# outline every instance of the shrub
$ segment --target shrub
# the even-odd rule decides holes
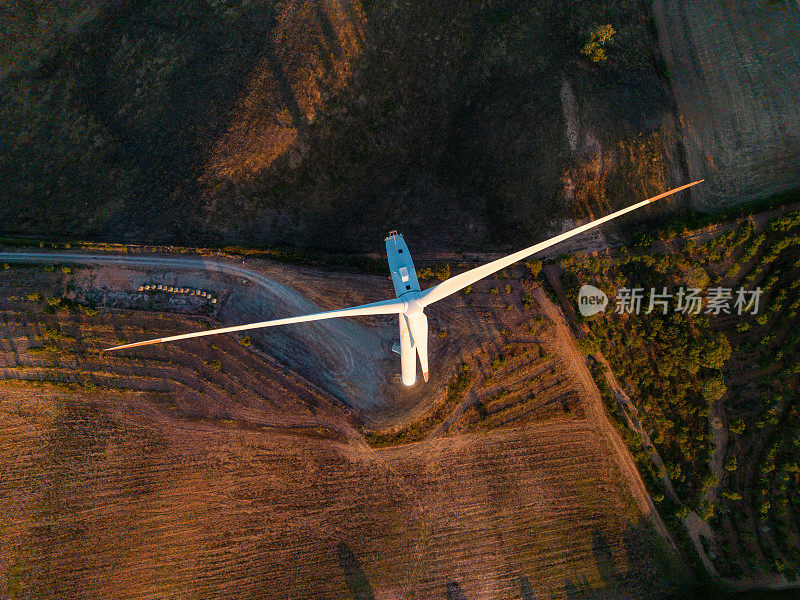
[[[523,308],[528,309],[532,308],[535,302],[533,297],[530,293],[526,293],[523,299]]]
[[[251,343],[251,339],[249,336],[245,335],[246,336],[240,336],[238,340],[239,344],[245,347],[249,346]]]
[[[605,62],[607,58],[604,46],[608,43],[612,41],[616,32],[611,25],[598,26],[590,32],[588,38],[581,49],[580,53],[596,64],[601,64]]]
[[[507,359],[503,354],[493,357],[491,363],[492,369],[496,370],[506,363]]]
[[[538,276],[542,269],[542,261],[537,259],[530,259],[525,262],[525,264],[529,270],[530,270],[531,274],[534,278]]]
[[[436,271],[435,272],[436,276],[439,280],[444,281],[450,277],[450,267],[449,263],[442,263],[436,267]]]
[[[738,273],[740,269],[740,265],[738,264],[734,264],[729,268],[727,269],[724,275],[726,278],[730,278],[735,277]]]
[[[703,478],[701,484],[701,489],[703,492],[707,491],[717,485],[719,479],[712,473],[707,473]]]
[[[686,506],[682,506],[677,508],[674,512],[674,516],[679,519],[687,518],[689,514],[689,510]]]
[[[427,280],[433,277],[433,271],[429,268],[423,268],[419,270],[417,270],[417,273],[418,279],[423,280]]]

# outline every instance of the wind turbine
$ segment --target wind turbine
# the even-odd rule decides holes
[[[413,386],[416,380],[416,360],[418,356],[424,380],[428,382],[429,374],[427,347],[428,324],[424,309],[431,304],[443,299],[472,284],[523,259],[581,233],[675,193],[695,185],[704,180],[699,180],[673,189],[615,212],[517,252],[452,277],[427,290],[421,290],[412,259],[402,235],[393,230],[385,239],[387,255],[396,298],[349,308],[172,336],[127,344],[106,349],[110,351],[212,335],[335,318],[370,315],[398,314],[399,320],[402,382],[407,386]]]

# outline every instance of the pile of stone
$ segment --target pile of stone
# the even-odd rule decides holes
[[[197,289],[164,285],[162,284],[146,284],[139,286],[138,291],[141,292],[159,292],[176,293],[202,297],[211,303],[216,304],[218,299],[209,292]]]

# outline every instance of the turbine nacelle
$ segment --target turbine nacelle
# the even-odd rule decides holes
[[[403,310],[399,317],[401,368],[401,379],[404,385],[411,386],[416,382],[416,364],[419,357],[419,360],[424,380],[428,381],[428,363],[427,342],[428,330],[427,317],[423,314],[424,305],[421,300],[422,294],[411,255],[402,235],[393,230],[385,239],[386,250],[393,284],[397,297],[403,304]]]

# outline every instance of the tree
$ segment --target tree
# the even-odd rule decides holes
[[[437,266],[435,272],[436,276],[439,280],[444,281],[450,277],[450,267],[449,263],[443,263]]]
[[[423,281],[429,279],[434,276],[433,275],[433,271],[429,268],[424,268],[417,270],[417,273],[418,279],[423,280]]]
[[[604,46],[612,41],[616,32],[611,24],[597,27],[590,32],[588,38],[581,49],[580,53],[588,58],[594,63],[601,64],[605,62],[607,58]]]
[[[711,403],[723,396],[727,390],[724,380],[721,374],[716,374],[699,381],[699,387],[702,395],[706,402]]]
[[[577,348],[586,356],[591,354],[595,354],[600,351],[600,341],[594,336],[590,334],[577,340]]]
[[[530,259],[525,262],[525,264],[529,270],[530,270],[531,274],[534,278],[538,276],[542,269],[542,261],[538,259]]]
[[[729,424],[728,429],[733,433],[738,435],[742,434],[745,430],[745,424],[744,419],[738,418],[733,420]]]
[[[731,347],[725,334],[721,332],[712,340],[706,340],[700,353],[699,359],[700,365],[712,369],[720,370],[731,355]]]

